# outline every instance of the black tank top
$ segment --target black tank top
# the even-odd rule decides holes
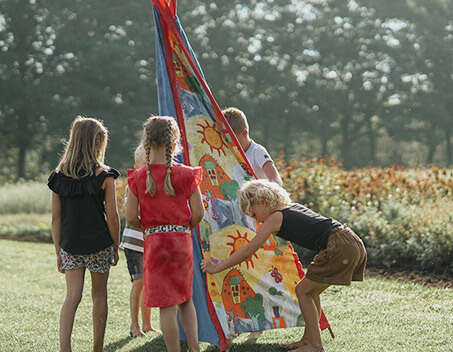
[[[283,216],[282,225],[277,235],[283,239],[288,240],[305,248],[316,251],[326,248],[328,237],[331,231],[336,228],[342,225],[336,220],[329,218],[323,216],[298,203],[294,203],[287,208],[280,210],[276,210],[281,212]]]

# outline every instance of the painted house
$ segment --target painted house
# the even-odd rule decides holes
[[[222,290],[222,299],[224,306],[225,312],[234,311],[237,317],[248,319],[245,315],[241,308],[241,303],[248,297],[255,297],[256,294],[244,278],[242,274],[236,269],[232,269],[225,277],[223,281]]]

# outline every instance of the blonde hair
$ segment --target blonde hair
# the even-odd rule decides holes
[[[95,172],[93,165],[97,167],[107,168],[104,164],[105,155],[108,139],[108,131],[101,121],[96,119],[78,115],[72,123],[70,132],[69,141],[66,143],[64,153],[56,169],[57,172],[61,171],[67,176],[77,179],[88,176],[92,176]]]
[[[244,112],[234,107],[223,108],[222,112],[227,120],[232,129],[235,134],[240,134],[245,128],[248,132],[249,128],[246,116]]]
[[[146,164],[146,153],[144,148],[142,144],[141,144],[135,149],[134,154],[134,161],[137,166],[140,167]]]
[[[178,127],[174,118],[169,116],[150,116],[144,124],[142,143],[146,153],[147,174],[146,185],[146,189],[145,193],[149,193],[152,197],[156,191],[156,186],[151,174],[149,163],[149,157],[151,148],[157,148],[165,145],[167,172],[164,183],[164,190],[167,195],[174,196],[175,192],[171,182],[171,170],[173,157],[179,153],[182,149],[180,142],[180,132]]]
[[[244,183],[240,188],[238,192],[238,199],[239,205],[243,213],[249,216],[252,216],[251,206],[257,204],[262,200],[264,200],[270,205],[271,209],[277,205],[288,205],[292,202],[289,193],[275,182],[268,181],[268,180],[261,179],[259,180],[255,180]]]

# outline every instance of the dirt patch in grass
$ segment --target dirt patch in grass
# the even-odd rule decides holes
[[[371,277],[375,277],[381,279],[388,279],[406,282],[411,282],[417,284],[439,288],[446,288],[453,289],[453,272],[449,271],[441,272],[431,271],[423,271],[410,268],[375,268],[371,267],[366,269],[366,276]]]
[[[10,240],[14,241],[25,242],[44,243],[53,243],[52,238],[42,238],[30,235],[29,236],[25,235],[25,236],[0,235],[0,239]]]

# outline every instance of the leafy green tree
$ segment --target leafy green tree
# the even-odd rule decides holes
[[[64,56],[64,52],[60,57],[55,51],[56,29],[58,21],[51,11],[51,3],[47,1],[38,2],[26,0],[8,1],[2,0],[0,4],[0,50],[2,51],[0,65],[0,89],[2,93],[2,98],[0,102],[0,124],[1,146],[2,150],[8,149],[10,155],[14,154],[16,161],[16,169],[14,173],[19,177],[26,177],[26,155],[28,151],[33,150],[39,154],[45,147],[41,142],[46,132],[46,118],[43,113],[44,107],[49,105],[49,90],[52,85],[53,76],[58,74],[59,69],[65,65],[68,60]]]
[[[241,308],[245,316],[251,318],[256,331],[259,331],[259,322],[263,322],[265,319],[265,312],[263,306],[263,297],[261,294],[257,294],[253,297],[249,296],[241,303]]]

